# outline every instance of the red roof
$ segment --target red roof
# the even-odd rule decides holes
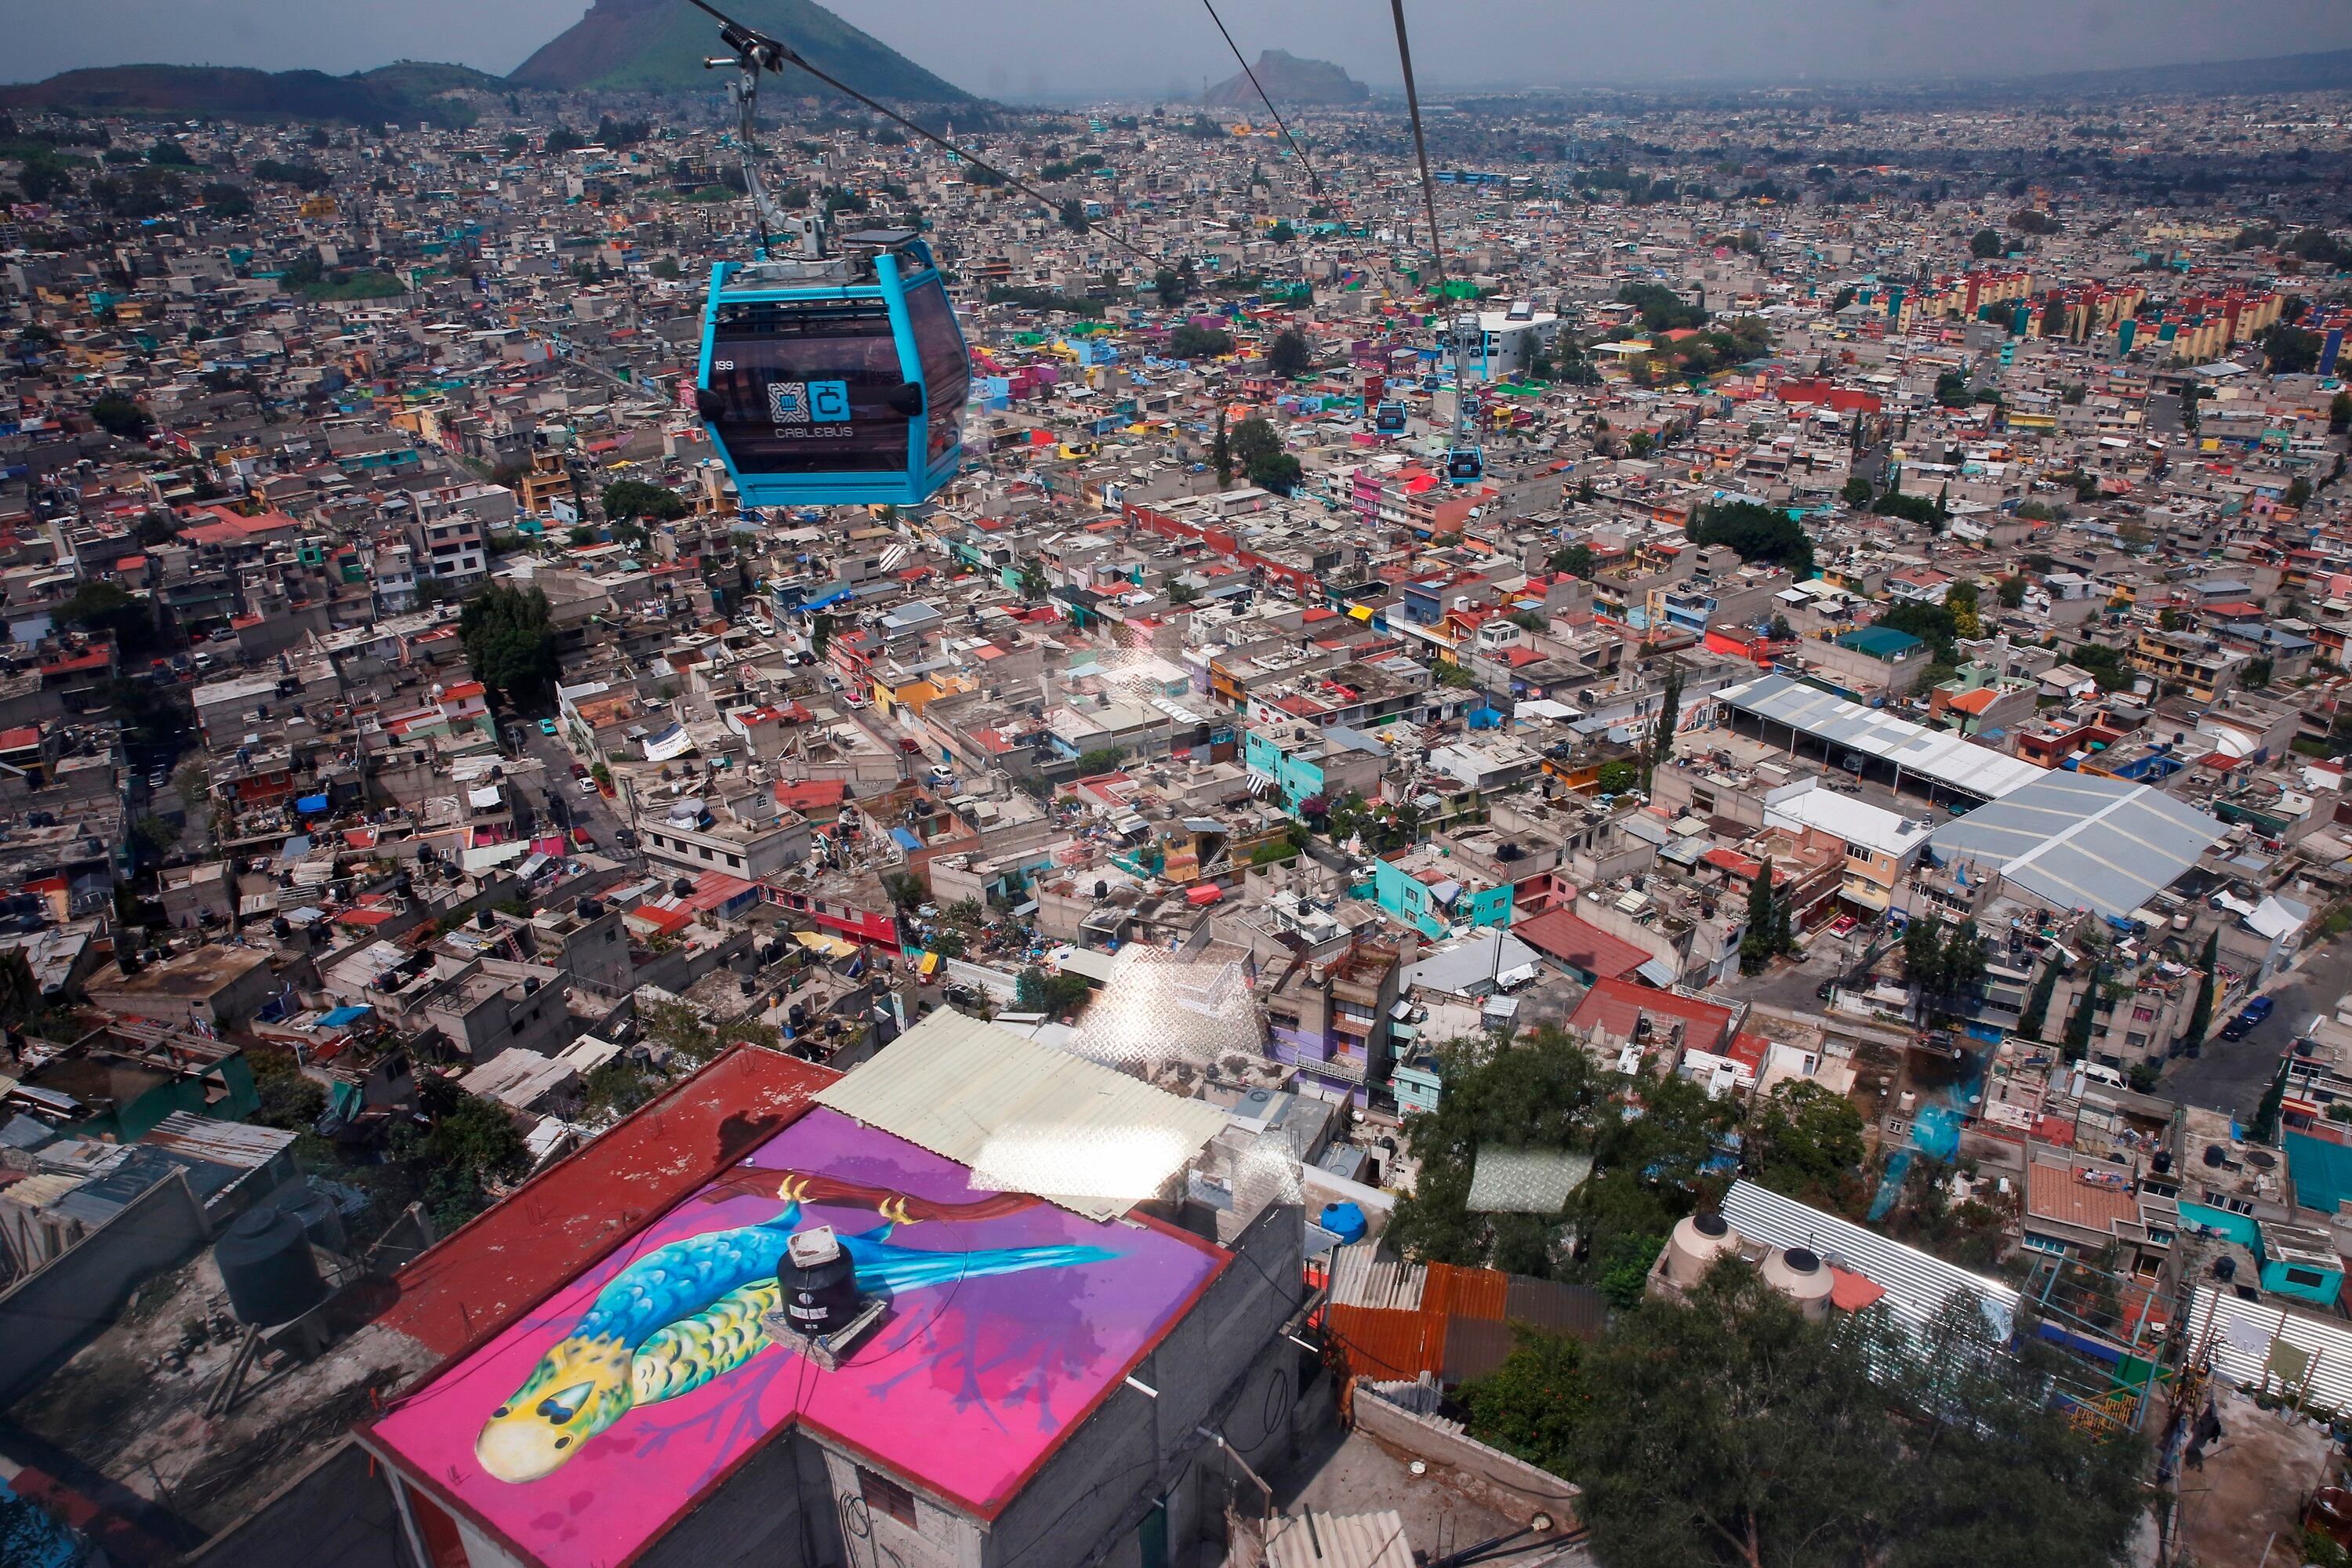
[[[478,1344],[804,1111],[817,1091],[838,1076],[832,1070],[760,1048],[740,1046],[548,1170],[428,1250],[394,1276],[398,1298],[381,1321],[444,1357]]]
[[[1850,1312],[1858,1312],[1879,1301],[1886,1293],[1884,1288],[1864,1276],[1832,1265],[1832,1282],[1831,1300],[1835,1307]]]
[[[1701,858],[1704,863],[1750,882],[1762,871],[1761,863],[1726,847],[1717,847],[1707,850]]]
[[[802,813],[837,808],[845,797],[846,785],[843,780],[810,780],[801,782],[781,781],[774,785],[773,794],[779,805]]]
[[[1580,971],[1613,980],[1621,980],[1631,974],[1651,957],[1647,952],[1586,921],[1571,910],[1560,908],[1519,922],[1513,926],[1513,934],[1542,952]]]
[[[1597,979],[1570,1018],[1571,1026],[1587,1028],[1598,1026],[1622,1039],[1634,1038],[1637,1022],[1645,1016],[1651,1019],[1653,1037],[1662,1037],[1674,1022],[1685,1024],[1685,1047],[1713,1051],[1721,1048],[1734,1016],[1728,1009],[1689,997],[1635,984],[1622,979],[1603,977]]]

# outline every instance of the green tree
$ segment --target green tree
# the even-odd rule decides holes
[[[2203,1044],[2210,1026],[2218,966],[2218,929],[2210,934],[2200,962],[2200,984],[2191,1014],[2180,1037],[2184,1047],[2198,1047]]]
[[[60,622],[112,637],[123,653],[138,653],[152,646],[158,640],[152,605],[146,597],[134,595],[118,584],[102,580],[91,580],[79,584],[73,594],[57,607],[56,617]]]
[[[1813,543],[1801,524],[1782,510],[1753,502],[1734,501],[1697,507],[1686,533],[1694,545],[1721,543],[1729,546],[1745,562],[1783,565],[1800,581],[1814,574]]]
[[[217,220],[229,220],[249,216],[253,209],[249,195],[241,187],[232,184],[215,182],[205,184],[199,193],[208,216]]]
[[[2095,1008],[2105,974],[2104,961],[2095,961],[2092,965],[2080,996],[2065,1027],[2063,1041],[2063,1058],[2070,1062],[2086,1058],[2094,1033]]]
[[[2007,247],[1998,230],[1990,227],[1979,229],[1970,238],[1969,248],[1972,257],[1980,259],[1997,258],[2005,253]]]
[[[462,1089],[453,1079],[426,1071],[417,1079],[417,1101],[428,1125],[422,1131],[404,1123],[394,1138],[394,1154],[406,1162],[423,1190],[425,1204],[437,1227],[452,1230],[490,1205],[489,1184],[512,1181],[530,1169],[529,1149],[510,1115],[502,1106]]]
[[[1033,965],[1022,971],[1016,980],[1015,1008],[1021,1011],[1041,1013],[1058,1018],[1081,1009],[1092,996],[1092,987],[1084,978],[1073,973],[1051,973]]]
[[[1584,1397],[1581,1372],[1582,1348],[1577,1339],[1521,1325],[1513,1325],[1514,1350],[1493,1373],[1465,1384],[1458,1393],[1471,1432],[1479,1439],[1556,1474],[1566,1474],[1572,1463],[1572,1442]]]
[[[2331,434],[2341,435],[2352,430],[2352,391],[2339,391],[2331,397],[2329,407],[2329,430]]]
[[[1072,196],[1062,203],[1058,212],[1058,221],[1063,227],[1080,234],[1086,233],[1091,226],[1086,214],[1084,202]]]
[[[2020,1020],[2018,1034],[2023,1038],[2038,1041],[2046,1024],[2048,1014],[2060,968],[2059,963],[2053,959],[2044,962]]]
[[[599,496],[608,522],[645,518],[661,521],[684,517],[690,509],[685,500],[666,487],[635,479],[624,479],[605,486]]]
[[[2299,510],[2307,505],[2312,496],[2313,487],[2309,478],[2299,475],[2290,480],[2284,496],[2284,502],[2288,507]]]
[[[1252,484],[1278,495],[1287,496],[1295,489],[1303,474],[1299,460],[1283,449],[1281,439],[1268,421],[1254,416],[1233,428],[1232,449]]]
[[[1750,974],[1759,972],[1774,954],[1774,937],[1776,927],[1776,902],[1773,892],[1771,860],[1769,857],[1763,860],[1759,873],[1750,882],[1748,898],[1746,921],[1739,946],[1742,970]]]
[[[1214,437],[1210,452],[1210,463],[1218,479],[1220,489],[1230,489],[1235,468],[1234,458],[1227,431],[1225,412],[1221,406],[1217,414]]]
[[[666,281],[677,281],[681,279],[683,275],[681,266],[675,258],[666,256],[657,258],[649,265],[649,272],[652,277]]]
[[[1188,258],[1180,261],[1175,268],[1160,268],[1156,271],[1153,286],[1162,308],[1172,310],[1178,309],[1197,290],[1198,281],[1193,263]]]
[[[1874,491],[1868,479],[1857,475],[1850,478],[1841,489],[1841,499],[1850,509],[1860,510],[1866,508],[1872,502]]]
[[[1849,1099],[1818,1083],[1793,1079],[1778,1085],[1758,1108],[1747,1150],[1750,1166],[1762,1184],[1821,1207],[1835,1209],[1844,1206],[1860,1186],[1860,1168],[1865,1156],[1865,1120]]]
[[[1564,574],[1586,580],[1593,578],[1597,569],[1594,554],[1589,545],[1577,543],[1565,546],[1554,552],[1548,561],[1549,569],[1555,574]]]
[[[111,435],[126,439],[142,439],[153,431],[153,421],[144,407],[131,397],[116,393],[105,393],[94,399],[89,410],[91,419]]]
[[[1289,328],[1277,334],[1272,342],[1267,353],[1268,367],[1273,374],[1285,378],[1296,377],[1307,370],[1312,359],[1312,348],[1303,332],[1295,328]]]
[[[538,705],[550,700],[561,668],[546,595],[541,589],[494,584],[478,590],[464,603],[457,631],[474,676],[509,702]]]
[[[1230,334],[1219,329],[1204,327],[1187,322],[1170,331],[1162,346],[1163,357],[1178,360],[1190,360],[1222,357],[1234,352],[1234,343]]]
[[[1677,734],[1684,677],[1678,660],[1670,658],[1658,710],[1650,732],[1648,751],[1644,760],[1644,789],[1655,767],[1667,762],[1672,756]]]

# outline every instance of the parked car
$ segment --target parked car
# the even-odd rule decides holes
[[[575,779],[589,777],[589,770],[586,765],[575,761],[570,764],[570,774]]]
[[[572,845],[577,849],[584,851],[593,850],[595,847],[593,839],[584,829],[576,826],[572,828],[569,835]]]
[[[549,717],[541,719],[538,722],[540,732],[545,736],[553,737],[559,732],[555,719]]]
[[[578,791],[583,795],[593,795],[598,793],[598,787],[593,777],[583,776],[578,781]]]
[[[2269,996],[2258,996],[2252,1001],[2226,1025],[2221,1032],[2224,1039],[2235,1041],[2243,1039],[2273,1012],[2275,1003]]]

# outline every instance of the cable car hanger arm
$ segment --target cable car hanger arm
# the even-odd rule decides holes
[[[740,58],[778,73],[786,62],[914,134],[1000,180],[1052,210],[1055,205],[1053,198],[835,78],[786,45],[735,20],[704,0],[688,2],[722,24],[722,39]],[[1160,258],[1128,241],[1106,226],[1088,229],[1156,268],[1161,265]]]

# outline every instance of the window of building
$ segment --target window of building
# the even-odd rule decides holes
[[[887,1516],[910,1528],[917,1524],[914,1499],[910,1490],[895,1480],[860,1466],[857,1469],[861,1500],[871,1511]]]
[[[698,850],[699,857],[707,861],[714,858],[713,851],[708,847],[700,847]]]
[[[724,857],[725,862],[730,868],[740,868],[742,863],[740,858],[735,855],[730,854]]]
[[[2319,1271],[2289,1266],[2284,1271],[2285,1279],[2289,1283],[2305,1287],[2319,1287],[2326,1283],[2325,1278]]]

